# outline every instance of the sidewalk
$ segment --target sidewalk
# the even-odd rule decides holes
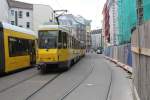
[[[108,61],[108,63],[111,67],[112,71],[112,82],[110,91],[109,95],[109,99],[107,100],[133,100],[132,91],[132,80],[128,78],[130,78],[130,74],[129,74],[125,71],[116,65]]]

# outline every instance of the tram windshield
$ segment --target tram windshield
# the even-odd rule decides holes
[[[46,49],[57,48],[57,43],[58,31],[39,31],[39,48],[42,49]]]

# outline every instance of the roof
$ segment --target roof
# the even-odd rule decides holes
[[[40,28],[37,30],[62,30],[66,32],[70,32],[70,28],[65,26],[59,25],[43,25],[38,27]]]
[[[93,30],[89,33],[94,34],[101,34],[102,33],[102,29],[96,29],[98,30]]]
[[[17,32],[21,32],[22,33],[31,35],[36,36],[36,34],[31,30],[23,28],[16,26],[6,23],[2,22],[0,27],[2,27],[6,29],[12,30]]]
[[[68,20],[69,22],[69,20],[76,23],[84,25],[90,24],[91,22],[91,20],[87,20],[81,16],[75,16],[71,14],[67,14],[63,15],[58,19],[63,20]]]
[[[7,0],[10,8],[19,8],[24,9],[33,10],[33,4],[26,3],[18,1],[12,0]]]

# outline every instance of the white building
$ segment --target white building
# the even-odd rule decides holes
[[[8,22],[8,12],[9,8],[7,0],[0,0],[0,21],[3,22],[1,21],[5,22]]]
[[[102,33],[102,30],[100,28],[99,30],[95,30],[91,31],[91,35],[92,43],[92,49],[96,49],[100,47],[102,47],[102,39],[101,41],[102,35],[101,37]]]
[[[34,4],[33,7],[33,29],[36,33],[37,31],[39,26],[44,24],[51,23],[54,21],[54,13],[53,9],[49,6],[48,5]]]
[[[109,14],[110,20],[109,18],[110,30],[110,44],[112,45],[116,45],[117,44],[117,40],[118,28],[118,15],[117,17],[118,13],[117,15],[118,11],[117,8],[118,10],[117,6],[118,8],[117,0],[110,0],[110,3],[109,8],[110,6],[109,10]]]
[[[9,6],[10,7],[9,12],[9,24],[10,22],[13,26],[14,25],[25,28],[32,29],[33,29],[33,5],[31,4],[26,3],[13,0],[8,0]]]
[[[38,28],[39,26],[44,24],[47,23],[53,22],[54,18],[54,14],[53,10],[50,6],[46,5],[38,4],[33,4],[35,5],[31,4],[22,2],[13,0],[8,0],[9,8],[10,6],[9,11],[9,24],[10,22],[13,26],[14,25],[21,27],[26,28],[33,30],[37,33]]]

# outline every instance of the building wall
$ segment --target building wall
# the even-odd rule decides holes
[[[7,22],[8,22],[8,12],[9,8],[7,0],[0,0],[0,21]]]
[[[101,47],[101,34],[91,34],[92,42],[92,48],[94,49],[98,49],[96,48]]]
[[[17,8],[10,8],[9,11],[9,24],[10,22],[13,26],[12,20],[14,23],[14,25],[25,28],[32,29],[33,29],[33,11],[32,10]],[[22,18],[19,17],[19,12],[22,11]],[[27,27],[27,23],[29,22],[29,27]],[[26,15],[26,13],[29,13],[29,16]]]
[[[117,0],[112,0],[111,4],[109,6],[109,13],[110,19],[109,17],[110,31],[110,41],[111,45],[115,45],[118,44],[117,38],[118,30],[118,9],[117,11],[118,8],[117,7],[118,3],[117,5]]]
[[[39,26],[44,24],[47,23],[48,23],[52,20],[54,20],[54,15],[53,10],[50,6],[46,5],[35,4],[34,6],[33,4],[33,30],[37,33],[38,28]]]
[[[109,4],[110,2],[111,1],[107,0],[104,6],[102,14],[103,14],[103,19],[104,17],[103,22],[104,24],[103,27],[104,32],[103,30],[104,33],[105,41],[107,47],[107,43],[110,43],[110,30],[109,17],[110,19],[109,12]]]
[[[114,21],[114,17],[113,19],[114,11],[114,7],[112,3],[110,7],[109,13],[110,19],[109,17],[110,30],[110,44],[112,44],[113,46],[114,42],[114,40],[113,42],[114,38],[114,23],[113,25]]]
[[[91,47],[91,32],[90,34],[91,30],[91,24],[90,26],[91,21],[87,24],[86,29],[86,47],[87,51],[89,51]]]

